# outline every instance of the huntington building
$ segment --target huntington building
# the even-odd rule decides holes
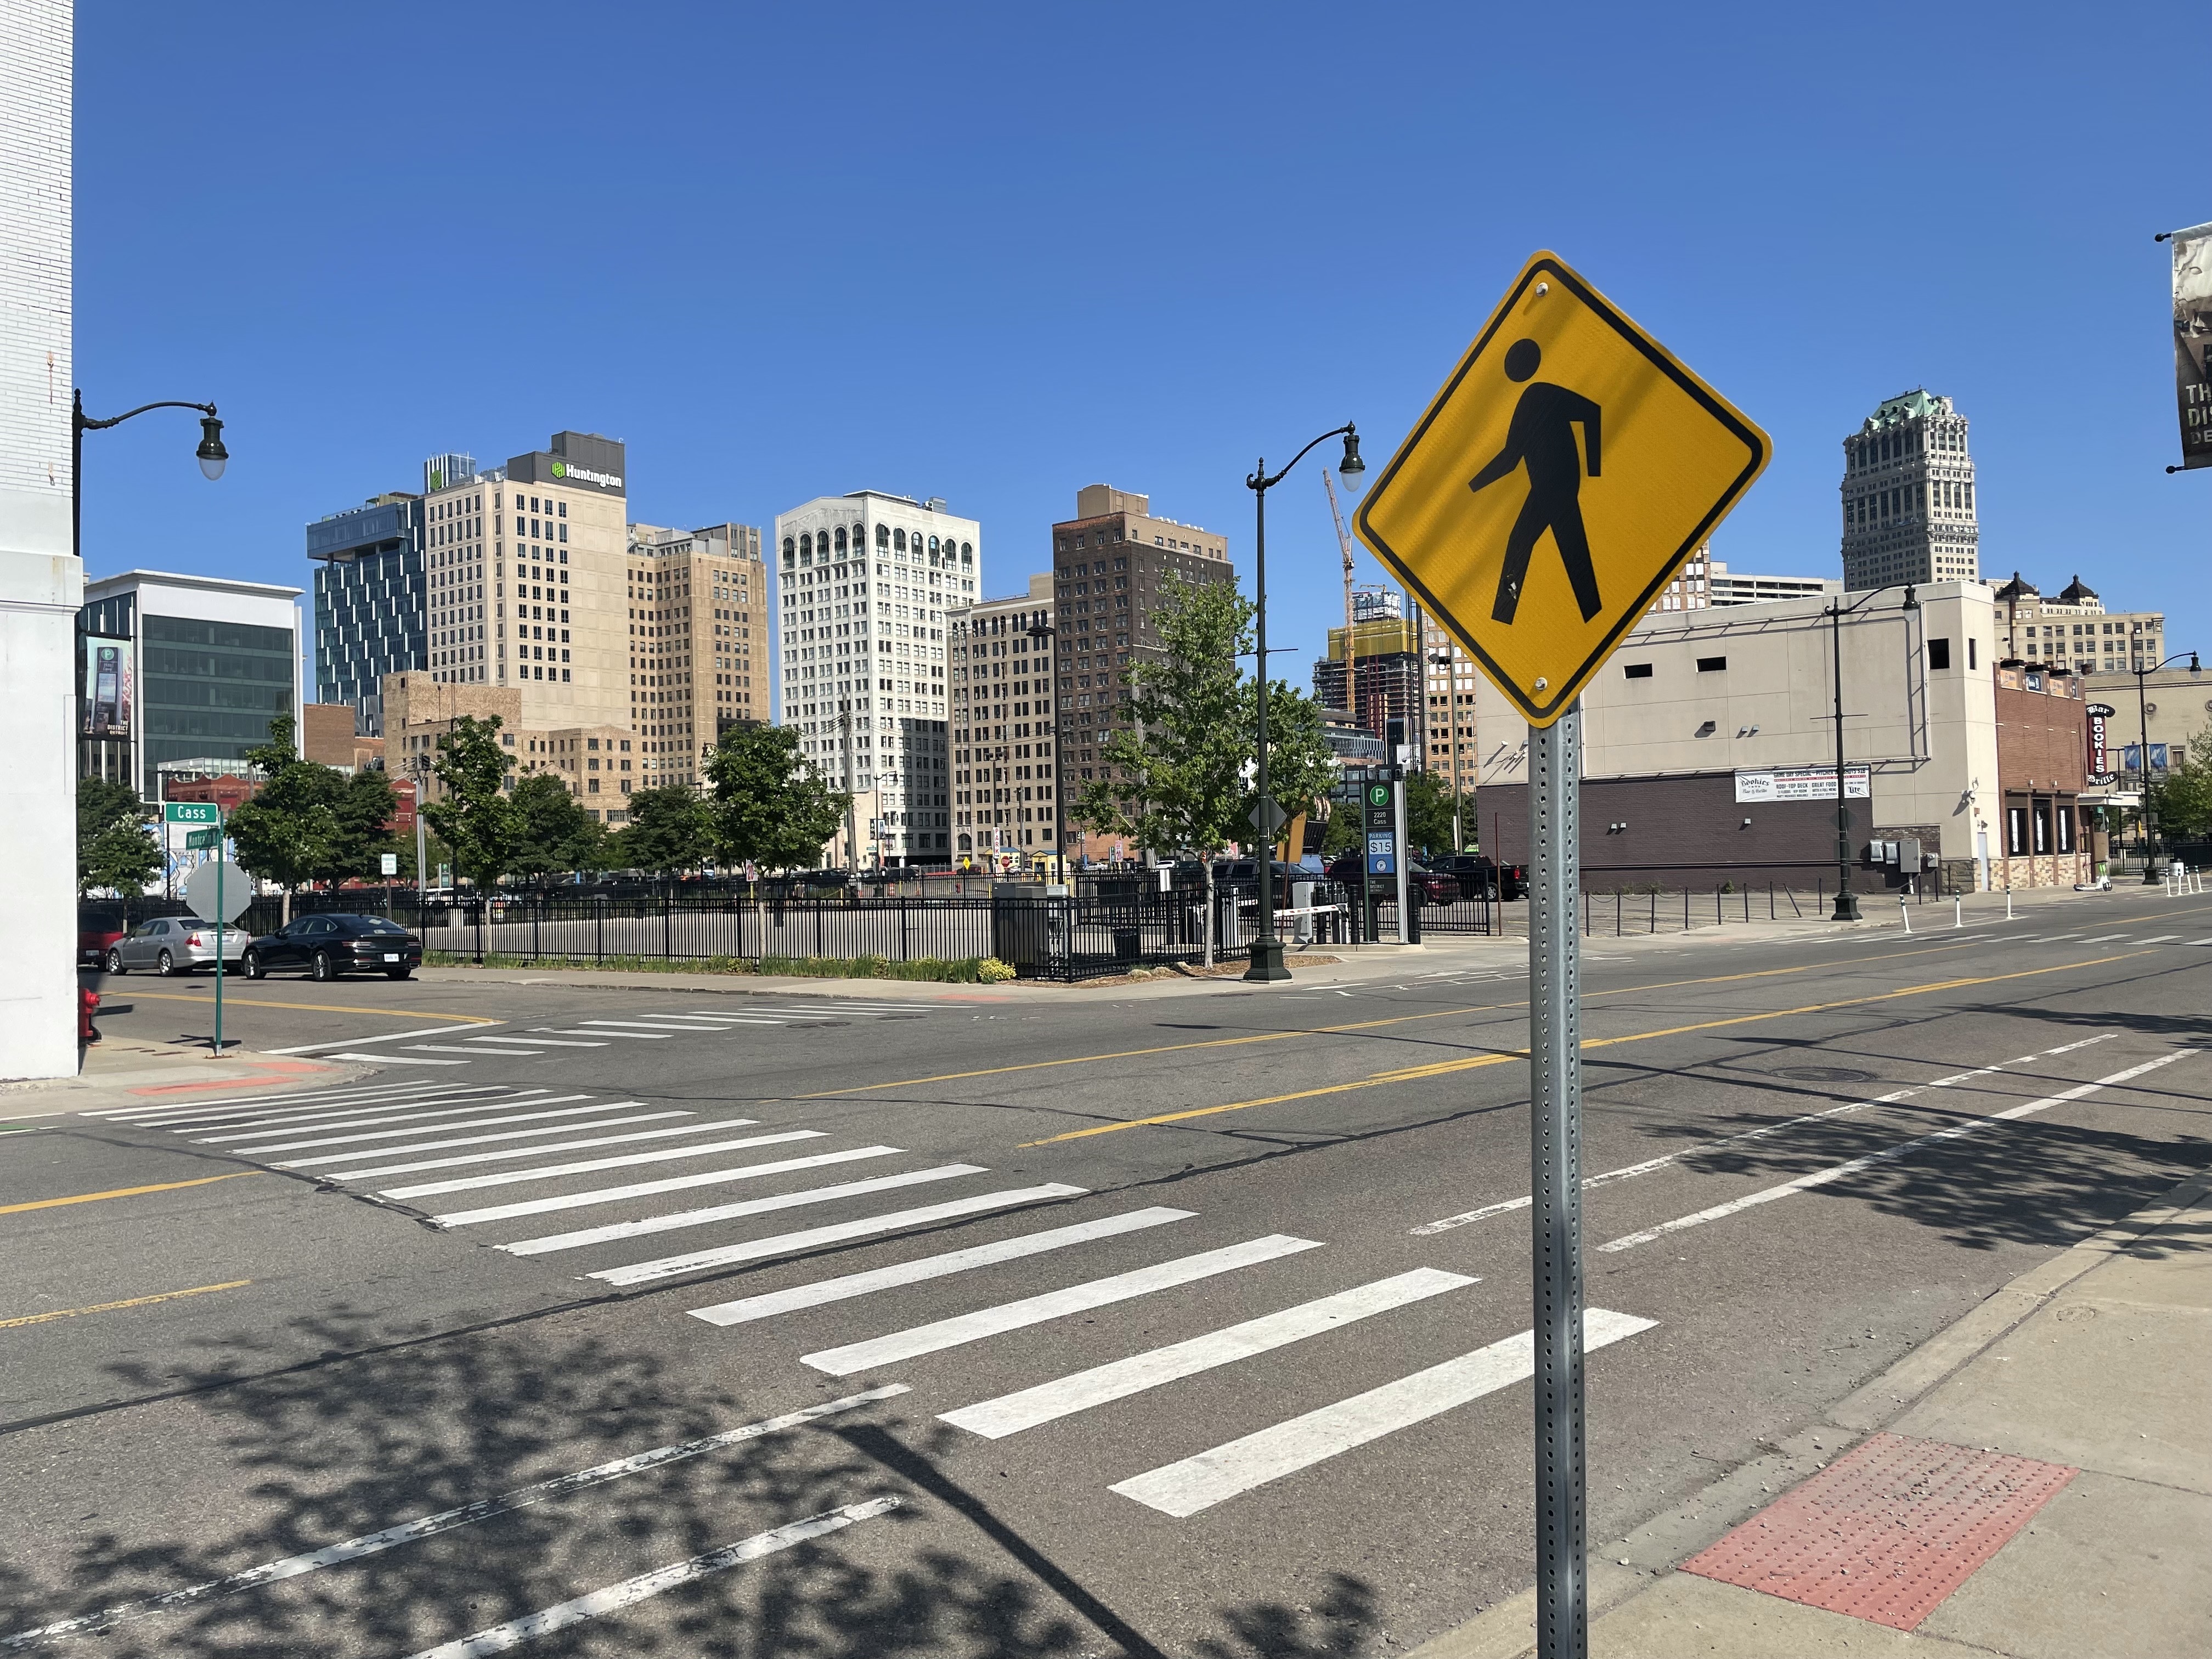
[[[1845,469],[1841,486],[1844,586],[1855,592],[1897,584],[1979,580],[1974,468],[1968,445],[1968,423],[1948,398],[1918,390],[1885,401],[1844,444]]]

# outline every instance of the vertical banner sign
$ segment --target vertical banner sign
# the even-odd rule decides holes
[[[2192,469],[2212,465],[2212,223],[2172,232],[2173,327],[2178,407],[2183,468]]]
[[[1382,475],[1355,518],[1359,534],[1529,722],[1531,1192],[1537,1653],[1544,1659],[1583,1659],[1588,1652],[1580,1126],[1578,866],[1582,692],[1686,561],[1748,489],[1771,454],[1766,435],[1554,254],[1532,257]]]
[[[2101,703],[2092,703],[2086,708],[2088,722],[2088,759],[2087,783],[2093,787],[2108,787],[2118,782],[2117,773],[2108,768],[2107,738],[2108,723],[2116,712],[2112,706]]]

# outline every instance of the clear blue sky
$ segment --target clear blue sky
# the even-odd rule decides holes
[[[569,426],[628,441],[634,519],[758,523],[812,495],[867,487],[946,500],[984,523],[990,591],[1016,592],[1087,482],[1148,491],[1156,511],[1224,532],[1249,578],[1251,465],[1349,417],[1385,459],[1530,250],[1559,251],[1772,433],[1776,460],[1715,544],[1736,568],[1837,573],[1838,441],[1882,398],[1920,385],[1954,397],[1975,424],[1985,575],[2021,568],[2050,592],[2077,570],[2115,607],[2165,607],[2174,647],[2212,646],[2202,552],[2212,475],[2177,476],[2164,230],[2212,218],[2187,14],[2172,7],[1758,6],[87,6],[79,13],[77,373],[95,415],[160,397],[219,400],[234,459],[219,484],[198,477],[187,417],[151,416],[87,440],[85,545],[92,573],[142,565],[307,584],[301,525],[387,488],[418,488],[423,456],[461,448],[493,465]],[[1298,683],[1342,600],[1320,477],[1303,468],[1273,499],[1270,609]]]

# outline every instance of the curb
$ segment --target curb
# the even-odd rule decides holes
[[[1590,1623],[1661,1582],[1679,1566],[1866,1436],[1897,1419],[2080,1278],[2212,1194],[2212,1170],[2179,1182],[2154,1201],[2008,1283],[1958,1320],[1826,1409],[1823,1421],[1777,1442],[1773,1452],[1747,1463],[1593,1555],[1587,1564],[1588,1608]],[[1534,1651],[1535,1589],[1533,1585],[1413,1649],[1407,1659],[1523,1659]]]

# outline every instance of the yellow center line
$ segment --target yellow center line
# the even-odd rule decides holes
[[[184,1188],[264,1173],[259,1170],[244,1170],[218,1176],[0,1206],[2,1215]]]
[[[346,1013],[388,1018],[425,1018],[452,1023],[496,1024],[503,1022],[489,1018],[410,1010],[336,1005],[314,1005],[252,1000],[225,994],[225,1006],[248,1006]],[[212,996],[132,991],[135,999],[183,1000],[212,1007]]]
[[[1107,1123],[1018,1145],[1027,1148],[1311,1097],[1368,1089],[1506,1063],[1527,1056],[1527,1049],[1514,1049],[1424,1066],[1381,1072],[1357,1080],[1240,1102]],[[1579,1046],[1585,1050],[1821,1012],[2108,963],[2151,952],[2138,951],[1992,976],[1954,979],[1844,1000],[1730,1017],[1610,1037],[1584,1039]]]
[[[254,1282],[250,1279],[240,1279],[61,1310],[0,1319],[0,1329],[13,1328],[60,1319],[153,1304],[182,1297],[243,1287]]]
[[[793,1097],[799,1099],[829,1098],[884,1089],[910,1087],[1004,1074],[1187,1051],[1241,1046],[1326,1035],[1348,1034],[1404,1024],[1484,1012],[1501,1012],[1527,1006],[1525,1000],[1498,1004],[1468,1006],[1320,1027],[1274,1031],[1219,1039],[1211,1039],[1002,1066],[824,1091]],[[1783,968],[1620,988],[1588,993],[1585,1000],[1629,995],[1648,991],[1794,975],[1838,965],[1820,962]],[[1976,941],[1964,941],[1856,958],[1849,965],[1971,947]]]

